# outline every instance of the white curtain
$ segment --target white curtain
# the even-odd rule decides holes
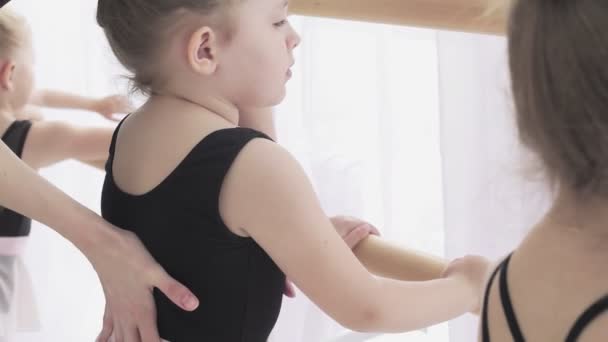
[[[529,153],[518,143],[508,73],[506,40],[504,38],[457,33],[440,32],[437,39],[439,56],[441,113],[441,145],[442,151],[446,256],[453,257],[471,253],[484,255],[496,259],[501,258],[515,247],[531,226],[547,208],[548,191],[538,175],[529,171],[535,166]],[[472,341],[476,339],[478,321],[469,315],[465,316],[450,323],[450,341]]]
[[[278,140],[297,156],[308,172],[328,214],[349,214],[368,220],[379,227],[384,237],[407,246],[450,257],[473,253],[496,257],[504,254],[517,243],[543,203],[538,188],[523,180],[521,154],[513,127],[506,68],[504,38],[340,21],[293,17],[293,23],[302,34],[303,42],[296,52],[297,63],[286,101],[277,110]],[[124,83],[117,77],[122,71],[111,55],[104,38],[94,20],[96,1],[70,0],[45,1],[16,0],[13,7],[26,15],[34,33],[37,64],[36,69],[39,87],[60,89],[97,96],[126,90]],[[41,310],[43,328],[41,332],[19,334],[18,342],[51,341],[79,342],[92,341],[100,326],[103,300],[97,277],[88,263],[75,248],[47,228],[36,223],[26,259],[33,275]],[[418,341],[441,342],[474,340],[477,320],[469,316],[419,332],[407,334],[374,336],[351,333],[334,324],[299,292],[296,300],[287,299],[271,341],[317,342],[330,341]],[[102,173],[72,161],[42,171],[43,175],[92,209],[98,210]],[[70,120],[85,125],[108,124],[91,113],[45,111],[47,118]]]
[[[438,67],[436,36],[435,31],[408,29],[388,26],[329,20],[297,18],[292,21],[302,36],[303,43],[298,49],[295,77],[288,86],[288,98],[278,110],[277,122],[280,142],[289,148],[307,168],[328,215],[347,214],[364,218],[379,227],[385,238],[443,256],[444,249],[443,212],[441,172]],[[286,300],[274,337],[274,341],[328,341],[340,335],[346,341],[362,341],[370,339],[369,335],[347,333],[309,302],[302,293],[297,300]],[[443,325],[428,330],[426,335],[417,332],[398,337],[403,341],[447,341],[447,327]]]

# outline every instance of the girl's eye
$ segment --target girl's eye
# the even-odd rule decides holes
[[[287,20],[285,19],[283,20],[282,20],[278,22],[273,24],[276,27],[280,27],[284,26],[287,22]]]

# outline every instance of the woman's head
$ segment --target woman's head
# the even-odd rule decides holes
[[[32,93],[34,84],[33,67],[33,52],[31,32],[24,18],[4,6],[0,11],[0,97],[4,106],[8,105],[12,110],[21,110],[27,103]]]
[[[537,154],[554,183],[582,196],[608,196],[608,1],[601,0],[516,0],[513,5],[508,28],[510,67],[519,134],[523,142]]]
[[[168,92],[177,94],[197,92],[218,96],[239,106],[267,106],[276,104],[283,98],[288,70],[293,63],[292,50],[299,43],[299,38],[286,21],[287,7],[285,0],[98,0],[97,22],[103,27],[112,48],[119,61],[133,74],[132,80],[136,88],[148,94]]]

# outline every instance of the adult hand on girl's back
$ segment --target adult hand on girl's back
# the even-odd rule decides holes
[[[103,241],[87,247],[85,252],[99,276],[106,299],[106,304],[102,331],[97,339],[98,342],[120,341],[125,342],[160,342],[157,328],[155,303],[152,294],[153,289],[157,288],[167,296],[170,300],[183,309],[190,311],[196,309],[198,301],[190,291],[166,273],[147,251],[139,239],[131,232],[111,226],[105,231],[109,232]]]
[[[379,236],[380,234],[376,227],[366,222],[353,217],[345,216],[338,216],[330,218],[330,220],[336,230],[348,246],[352,249],[358,245],[359,243],[370,235],[375,235]],[[293,298],[296,294],[294,284],[290,281],[286,279],[286,283],[284,293],[287,297]]]

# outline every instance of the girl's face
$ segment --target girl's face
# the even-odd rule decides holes
[[[291,76],[290,68],[294,63],[293,50],[300,43],[300,38],[287,21],[288,3],[284,0],[246,0],[230,9],[231,27],[231,34],[224,44],[220,44],[218,50],[217,68],[215,73],[222,87],[222,93],[232,102],[240,107],[266,107],[275,105],[281,102],[285,96],[286,89],[285,85]]]
[[[225,64],[233,76],[233,83],[236,96],[242,101],[244,106],[271,106],[280,103],[285,95],[285,85],[291,76],[290,68],[294,63],[293,50],[300,43],[300,38],[287,21],[288,9],[288,2],[284,0],[246,0],[235,9],[235,32],[223,55]]]

